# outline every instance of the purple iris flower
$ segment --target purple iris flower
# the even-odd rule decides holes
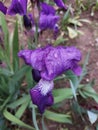
[[[82,70],[78,63],[81,59],[81,54],[79,50],[77,48],[73,47],[68,47],[58,46],[56,47],[48,45],[48,46],[41,48],[39,48],[35,50],[21,50],[18,54],[19,57],[23,58],[26,64],[32,66],[34,70],[38,71],[38,75],[40,78],[39,77],[39,82],[35,87],[30,90],[31,98],[33,103],[38,106],[39,110],[41,114],[44,112],[45,108],[52,105],[53,103],[53,97],[51,92],[53,88],[53,79],[58,76],[64,72],[65,72],[68,70],[72,70],[75,74],[80,75]]]
[[[50,106],[53,105],[53,101],[55,101],[53,99],[52,92],[51,92],[54,86],[54,85],[53,81],[48,81],[41,79],[37,85],[33,88],[30,90],[30,93],[33,104],[37,105],[40,112],[42,115],[44,112],[45,108]]]
[[[60,16],[56,15],[56,13],[55,9],[51,6],[45,3],[40,3],[40,9],[41,7],[39,22],[39,27],[41,30],[50,29],[54,29],[59,19],[59,17]]]
[[[4,5],[0,0],[0,11],[5,14],[6,14],[7,10],[7,7],[5,6]]]
[[[12,15],[20,14],[21,15],[26,15],[27,11],[27,0],[12,0],[12,2],[10,6],[7,11],[7,14]]]
[[[62,8],[66,10],[67,10],[67,7],[62,0],[54,0],[54,1],[58,7]]]
[[[39,71],[41,75],[41,79],[42,78],[46,80],[52,80],[57,76],[68,70],[72,70],[76,75],[80,75],[81,73],[81,68],[78,64],[78,63],[81,59],[81,54],[79,50],[77,48],[73,47],[67,47],[59,46],[55,47],[51,46],[46,46],[46,47],[35,49],[37,50],[21,50],[18,54],[18,56],[24,59],[25,63],[31,66],[35,69]]]

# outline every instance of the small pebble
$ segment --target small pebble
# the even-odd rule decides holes
[[[86,81],[89,82],[90,81],[87,77]]]

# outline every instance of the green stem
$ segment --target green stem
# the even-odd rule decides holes
[[[38,42],[38,23],[36,23],[36,27],[35,34],[35,45],[37,48]]]
[[[37,129],[35,130],[39,130],[36,119],[36,114],[35,109],[33,104],[32,116],[33,114],[33,119],[34,127]]]

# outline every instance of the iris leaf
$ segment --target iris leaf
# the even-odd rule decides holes
[[[19,51],[19,44],[18,31],[18,25],[17,21],[16,21],[14,33],[12,43],[12,49],[13,63],[13,69],[16,70],[18,70],[15,68],[18,68],[19,64],[19,58],[17,54]]]
[[[27,107],[30,102],[30,99],[28,97],[26,101],[25,99],[25,102],[20,106],[15,115],[16,117],[20,119],[21,117],[25,111]],[[25,97],[24,96],[24,98],[25,98]]]
[[[6,21],[5,16],[4,14],[0,12],[0,24],[2,27],[4,35],[4,41],[7,53],[6,51],[6,53],[9,54],[9,34],[7,25]]]
[[[72,123],[70,117],[70,115],[66,114],[60,114],[56,113],[46,110],[44,114],[44,116],[48,119],[58,122],[63,123],[70,123],[71,124]]]
[[[20,120],[9,112],[5,109],[3,112],[4,117],[8,120],[14,123],[20,125],[18,126],[24,127],[31,130],[36,130],[34,128],[26,124],[22,121]]]
[[[63,88],[61,89],[57,89],[53,90],[54,99],[54,103],[57,103],[62,101],[66,99],[70,99],[73,95],[71,88]]]
[[[25,95],[19,99],[17,99],[17,100],[13,102],[6,106],[9,108],[14,109],[15,109],[15,108],[29,100],[30,102],[30,96],[29,95]]]

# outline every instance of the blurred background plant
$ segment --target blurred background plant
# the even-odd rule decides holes
[[[36,106],[32,104],[31,99],[29,95],[29,89],[35,86],[36,82],[33,80],[31,72],[31,68],[27,66],[21,61],[19,61],[17,54],[19,50],[19,48],[23,48],[26,47],[20,43],[19,35],[24,32],[22,31],[24,30],[22,19],[17,14],[16,19],[15,19],[11,21],[14,25],[14,30],[12,30],[12,34],[10,34],[10,31],[7,25],[6,17],[0,11],[0,67],[0,129],[3,130],[15,130],[19,129],[21,130],[21,127],[23,127],[29,130],[29,129],[34,130],[39,130],[37,123],[42,125],[42,130],[47,130],[47,125],[45,124],[45,120],[46,118],[53,121],[66,124],[72,124],[72,118],[73,112],[76,116],[78,114],[84,123],[87,119],[87,117],[91,124],[95,123],[98,117],[98,95],[93,88],[94,83],[94,79],[88,83],[84,83],[82,82],[85,77],[86,74],[88,73],[86,67],[88,63],[89,58],[89,54],[88,53],[83,64],[83,69],[82,73],[80,77],[75,76],[71,71],[68,71],[67,73],[60,76],[55,79],[55,87],[57,87],[53,90],[54,100],[54,105],[48,110],[46,110],[42,117],[39,113]],[[56,45],[61,44],[65,42],[68,38],[68,37],[73,39],[74,38],[78,36],[78,34],[82,34],[83,33],[77,29],[82,26],[81,22],[85,22],[90,23],[89,21],[85,19],[81,19],[78,17],[74,16],[71,5],[70,5],[67,11],[62,13],[65,15],[62,17],[60,29],[60,34],[55,41],[54,39],[52,44]],[[76,5],[79,9],[75,11],[79,11],[82,6],[84,9],[84,5],[83,1],[80,1],[76,0]],[[27,47],[30,48],[34,48],[34,42],[32,46],[32,42],[30,39],[26,41],[29,43],[25,46]],[[60,81],[61,87],[62,85],[62,79],[64,83],[64,88],[59,88],[58,84]],[[28,115],[32,115],[30,118],[28,122],[26,122]],[[97,6],[98,2],[96,2],[94,6],[97,10]],[[68,100],[68,109],[65,108],[67,102]],[[62,111],[61,107],[63,108],[63,112],[59,112],[60,108]],[[89,104],[92,99],[93,104]],[[66,33],[67,35],[67,39],[65,37]],[[96,129],[98,129],[98,127],[96,124]],[[31,7],[29,4],[29,8]],[[60,13],[59,10],[58,13]]]

